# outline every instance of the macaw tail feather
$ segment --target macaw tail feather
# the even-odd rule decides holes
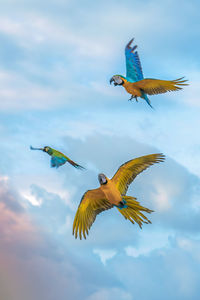
[[[30,145],[30,149],[33,150],[43,150],[43,148],[35,148],[31,146]]]
[[[152,105],[151,104],[151,103],[149,99],[145,93],[142,93],[142,97],[152,109],[154,109]]]
[[[69,163],[73,166],[78,169],[84,170],[85,168],[71,160],[68,160]]]
[[[136,202],[136,198],[128,196],[123,196],[123,200],[124,206],[123,208],[117,208],[122,215],[123,215],[125,219],[127,219],[133,223],[134,225],[135,221],[139,226],[141,229],[143,224],[144,223],[148,224],[152,222],[141,212],[143,212],[150,213],[154,211],[140,205],[140,204],[137,200]]]

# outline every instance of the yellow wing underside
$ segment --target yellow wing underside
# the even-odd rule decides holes
[[[90,228],[95,220],[97,215],[103,211],[107,210],[113,207],[113,206],[105,197],[104,193],[99,189],[90,190],[85,193],[82,198],[74,219],[73,228],[73,234],[77,239],[78,235],[81,240],[82,238],[82,234],[85,239],[88,234]],[[156,163],[162,162],[165,158],[163,154],[150,154],[152,155],[143,156],[129,161],[122,165],[115,174],[112,179],[112,180],[116,185],[121,194],[125,195],[127,191],[129,185],[134,179],[137,175],[146,169],[150,166]],[[126,217],[126,212],[124,216]]]
[[[90,190],[85,193],[82,198],[74,219],[73,226],[73,236],[74,234],[76,239],[79,235],[79,238],[82,239],[82,234],[86,240],[86,233],[88,236],[89,230],[95,220],[97,215],[103,211],[109,209],[113,207],[113,205],[109,203],[102,191],[98,188],[99,189]]]
[[[133,181],[136,176],[149,167],[154,164],[157,163],[164,161],[165,157],[163,154],[151,154],[134,159],[127,162],[121,166],[120,167],[115,174],[111,180],[115,183],[121,194],[125,195],[131,182]]]
[[[140,81],[134,83],[137,87],[144,91],[146,94],[151,95],[166,93],[166,92],[173,91],[181,90],[183,87],[184,86],[188,85],[186,79],[185,81],[183,77],[178,79],[170,81],[155,79],[144,79]]]

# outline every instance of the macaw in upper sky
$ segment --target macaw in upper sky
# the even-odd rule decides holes
[[[32,150],[41,150],[47,153],[51,156],[51,167],[55,167],[57,168],[66,163],[67,162],[69,163],[76,168],[81,169],[85,169],[85,168],[79,165],[67,157],[67,156],[60,152],[48,146],[46,146],[43,148],[33,148],[31,145],[30,148]]]
[[[98,177],[100,183],[100,187],[92,190],[88,190],[83,196],[80,203],[75,216],[73,226],[73,233],[77,239],[78,233],[81,240],[82,238],[82,233],[85,239],[91,226],[95,220],[97,215],[103,211],[107,210],[115,206],[122,215],[133,223],[137,222],[141,229],[143,223],[151,223],[149,219],[142,212],[150,213],[153,211],[140,205],[136,198],[129,196],[125,196],[129,186],[135,178],[140,173],[155,163],[158,163],[164,161],[165,157],[163,154],[151,154],[134,159],[127,162],[120,166],[116,173],[111,179],[107,178],[104,174],[99,174]]]
[[[114,75],[110,80],[110,85],[113,81],[115,86],[122,85],[131,96],[130,100],[132,100],[134,97],[138,103],[137,97],[141,97],[152,107],[149,99],[146,94],[153,95],[158,94],[165,93],[169,91],[174,91],[182,89],[182,87],[189,84],[184,83],[188,80],[184,80],[184,77],[171,81],[163,80],[148,78],[144,79],[141,65],[139,57],[137,50],[136,52],[137,45],[132,47],[131,45],[134,39],[132,39],[125,48],[126,66],[126,77],[119,75]]]

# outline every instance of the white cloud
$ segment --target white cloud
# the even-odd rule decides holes
[[[200,90],[199,83],[200,73],[197,68],[197,70],[192,72],[190,70],[187,74],[187,78],[189,79],[188,84],[189,82],[189,86],[185,88],[184,93],[180,96],[179,97],[179,102],[181,102],[183,101],[192,107],[200,107]]]
[[[137,246],[138,247],[130,246],[125,247],[125,252],[127,256],[136,257],[134,258],[141,256],[150,256],[152,251],[153,251],[169,247],[169,238],[170,234],[169,232],[159,231],[152,231],[148,230],[147,232],[143,232],[142,235],[140,242]]]
[[[1,264],[9,283],[18,282],[18,269],[21,273],[20,290],[24,291],[23,282],[28,290],[24,298],[31,297],[35,299],[62,299],[65,294],[71,299],[106,300],[159,299],[162,294],[164,299],[199,299],[199,252],[198,227],[199,203],[198,178],[189,173],[187,169],[179,168],[177,162],[199,175],[199,148],[196,130],[199,126],[198,75],[198,29],[197,22],[199,17],[195,2],[185,1],[181,4],[169,0],[162,4],[158,1],[129,1],[125,4],[105,1],[100,3],[87,1],[83,4],[70,1],[50,1],[47,6],[45,1],[8,1],[13,10],[2,10],[6,3],[1,5],[0,31],[3,40],[1,50],[0,92],[2,117],[1,122],[1,167],[15,185],[17,192],[13,191],[6,197],[9,187],[6,175],[0,180],[1,238]],[[111,175],[121,163],[133,157],[162,150],[176,161],[153,167],[134,182],[131,193],[139,195],[138,200],[157,210],[151,216],[153,223],[141,231],[124,219],[114,209],[98,216],[86,241],[76,241],[70,232],[75,211],[84,191],[97,186],[96,175],[100,169]],[[179,94],[155,97],[153,101],[156,110],[152,112],[142,103],[128,103],[124,90],[106,86],[108,79],[116,72],[125,73],[124,54],[124,44],[135,35],[145,75],[172,76],[183,72],[192,84]],[[87,165],[87,172],[81,173],[66,166],[58,170],[49,169],[49,159],[31,156],[24,145],[34,142],[38,143],[49,142],[64,146],[76,158]],[[39,202],[40,206],[20,206],[18,191],[35,204]],[[169,248],[169,239],[177,233],[181,235]],[[21,293],[16,293],[16,299],[24,300]],[[29,189],[32,183],[35,188],[35,194]],[[19,56],[13,57],[16,46]],[[190,237],[183,236],[186,231]],[[158,227],[163,229],[157,234]]]
[[[24,197],[24,199],[28,201],[34,206],[40,206],[42,203],[41,198],[40,201],[33,195],[29,192],[31,191],[24,191],[22,192],[21,193],[22,197]]]
[[[72,216],[70,215],[66,215],[65,223],[59,228],[58,233],[62,235],[66,233],[67,231],[71,232],[73,221]]]
[[[0,176],[0,182],[7,183],[9,179],[9,177],[7,176]]]
[[[178,236],[176,239],[177,246],[181,249],[189,253],[190,255],[194,257],[195,261],[196,261],[200,262],[200,242],[199,237],[197,238],[191,238],[183,236]]]
[[[39,45],[45,45],[52,44],[55,48],[59,45],[63,47],[67,45],[74,47],[76,54],[81,56],[88,57],[103,57],[106,59],[107,54],[111,54],[109,48],[97,38],[95,40],[89,37],[85,38],[84,36],[80,35],[76,29],[70,27],[67,23],[63,24],[59,24],[59,22],[52,18],[48,18],[43,15],[37,16],[39,15],[29,13],[28,17],[24,16],[21,18],[16,18],[2,17],[0,21],[0,32],[11,36],[17,40],[20,46],[30,49]]]
[[[154,188],[155,190],[153,191],[151,196],[153,200],[155,206],[155,210],[159,212],[159,211],[161,212],[170,210],[172,206],[171,201],[172,197],[175,197],[177,193],[176,192],[176,187],[173,186],[169,184],[166,186],[167,185],[166,183],[154,182]]]
[[[1,83],[0,84],[1,89],[0,90],[0,96],[2,100],[0,106],[1,111],[11,111],[31,109],[36,109],[45,110],[51,107],[54,107],[62,103],[70,98],[69,93],[66,92],[66,90],[59,89],[57,90],[50,87],[45,87],[40,84],[37,84],[28,79],[24,76],[20,74],[8,71],[0,72]]]
[[[112,259],[117,253],[115,250],[111,249],[94,249],[93,252],[98,255],[99,255],[100,258],[102,263],[105,265],[106,265],[107,261],[108,260]]]
[[[119,288],[106,288],[108,289],[103,288],[105,289],[100,289],[96,292],[94,293],[85,300],[111,300],[115,299],[120,300],[132,300],[134,299],[131,294]]]

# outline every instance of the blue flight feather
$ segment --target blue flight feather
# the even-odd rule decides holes
[[[133,43],[133,38],[127,45],[125,48],[126,66],[126,78],[128,81],[135,82],[144,79],[141,65],[139,57],[138,52],[134,50],[138,47],[136,45],[132,47],[131,46],[132,41]]]
[[[51,158],[51,167],[56,167],[57,168],[66,163],[67,159],[63,157],[62,158],[53,156]]]
[[[146,94],[143,92],[142,93],[142,98],[145,99],[145,100],[149,106],[153,109],[154,109],[153,106],[152,106],[150,101]]]

